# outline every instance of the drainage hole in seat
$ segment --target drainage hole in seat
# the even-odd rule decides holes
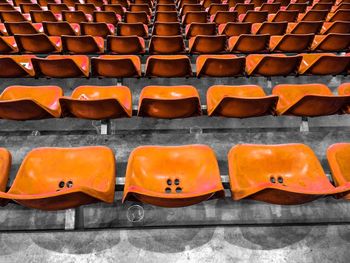
[[[172,180],[170,179],[167,180],[167,185],[170,185],[168,186],[172,185]]]
[[[61,189],[62,188],[65,186],[65,182],[64,181],[60,181],[58,185]]]
[[[181,187],[177,187],[176,190],[177,193],[181,193],[182,192],[182,188]]]
[[[282,184],[283,182],[283,178],[282,177],[278,177],[278,182]]]
[[[180,184],[180,180],[179,179],[175,179],[174,181],[175,185],[179,185]]]
[[[275,177],[271,176],[270,179],[271,184],[272,183],[276,183],[276,181]]]
[[[72,181],[68,181],[66,184],[67,188],[71,188],[73,186],[73,182]]]
[[[165,192],[167,193],[171,193],[171,189],[167,187],[166,189],[165,187]]]

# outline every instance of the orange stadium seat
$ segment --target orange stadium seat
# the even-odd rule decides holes
[[[63,116],[97,120],[119,118],[132,116],[132,99],[130,89],[125,86],[80,86],[75,89],[70,97],[61,97],[59,100],[61,107]]]
[[[271,22],[296,22],[298,18],[298,11],[290,10],[281,10],[274,14],[270,14],[268,17],[268,21]]]
[[[42,33],[38,33],[40,34],[26,34],[14,35],[14,37],[18,47],[18,50],[22,53],[56,53],[61,52],[62,48],[61,38],[56,36],[48,36]]]
[[[330,53],[325,53],[321,54],[302,54],[303,59],[299,69],[299,74],[308,75],[334,75],[346,73],[349,68],[350,62],[350,56],[338,56],[334,54]]]
[[[85,3],[89,4],[93,4],[97,7],[99,7],[99,8],[103,6],[105,2],[104,0],[85,0]]]
[[[317,2],[319,3],[315,3],[311,6],[310,10],[325,10],[330,11],[333,5],[333,3],[329,2],[330,3],[321,2]]]
[[[14,37],[12,36],[0,36],[0,53],[2,54],[6,54],[17,53],[18,51],[17,43],[16,42]]]
[[[276,111],[278,115],[310,116],[311,117],[329,115],[342,113],[343,109],[350,101],[350,95],[338,96],[334,96],[330,89],[325,84],[281,84],[274,87],[272,93],[280,97],[279,98]]]
[[[311,148],[303,144],[258,145],[250,144],[241,144],[233,147],[228,154],[230,185],[233,200],[251,199],[274,204],[289,205],[294,205],[306,203],[325,196],[349,191],[349,185],[337,188],[330,183],[319,161]]]
[[[185,25],[190,24],[195,22],[198,23],[206,23],[207,21],[207,12],[203,11],[190,11],[185,14],[182,19],[182,24]]]
[[[25,22],[5,22],[4,25],[8,34],[8,35],[21,34],[36,34],[44,31],[41,23],[32,23],[28,21]]]
[[[43,22],[42,24],[45,35],[52,36],[71,35],[75,36],[76,35],[80,35],[80,28],[79,24],[69,23],[65,21],[61,21],[57,22]]]
[[[177,9],[176,10],[176,5],[174,4],[157,4],[156,7],[156,12],[163,11],[176,11]]]
[[[242,15],[247,13],[249,11],[254,11],[254,4],[237,3],[233,8],[231,6],[230,11],[235,11],[239,14],[237,15]]]
[[[303,14],[299,14],[298,19],[298,21],[325,21],[328,14],[328,11],[326,10],[310,10]]]
[[[180,0],[177,2],[177,6],[180,8],[183,8],[184,5],[193,5],[195,4],[200,5],[200,1],[198,0]]]
[[[233,36],[229,38],[228,43],[228,49],[230,53],[248,53],[267,52],[269,51],[269,47],[270,35],[268,34],[250,35],[252,34],[242,34],[239,36]]]
[[[22,13],[29,13],[31,11],[38,11],[43,10],[40,6],[40,5],[33,3],[23,3],[21,4],[20,5],[20,9]]]
[[[330,14],[328,18],[327,19],[328,22],[342,21],[346,21],[350,22],[350,10],[337,10],[334,14]]]
[[[189,39],[189,52],[193,54],[212,54],[221,53],[225,52],[227,48],[226,37],[227,36],[221,35],[199,35]]]
[[[312,51],[336,52],[343,51],[348,51],[350,48],[350,34],[329,33],[331,34],[325,35],[316,35],[314,39],[313,44],[311,48]]]
[[[107,36],[114,35],[115,31],[115,27],[111,24],[107,24],[103,22],[82,22],[81,24],[80,22],[81,34],[81,35],[85,35],[96,36],[106,38]]]
[[[214,23],[192,23],[188,25],[187,25],[185,29],[185,32],[186,38],[190,38],[199,35],[216,35],[216,24]]]
[[[152,37],[149,44],[149,53],[152,54],[176,54],[185,53],[185,45],[183,39],[181,35],[177,36],[152,36]]]
[[[68,6],[66,4],[60,3],[50,3],[47,5],[48,11],[49,9],[52,13],[57,14],[61,14],[63,10],[64,11],[68,11],[70,10]]]
[[[249,10],[251,11],[247,11],[247,13],[239,16],[239,21],[242,22],[260,23],[267,21],[268,17],[268,12],[266,11],[255,11]]]
[[[238,36],[242,34],[250,34],[251,32],[252,27],[252,23],[248,22],[240,23],[242,22],[236,22],[232,23],[230,22],[226,24],[222,24],[218,26],[218,33],[223,35],[230,36]]]
[[[14,120],[31,120],[51,118],[59,118],[61,115],[61,109],[58,100],[63,94],[63,90],[57,86],[9,86],[0,94],[0,118]]]
[[[289,53],[293,52],[297,53],[301,52],[305,52],[309,51],[313,42],[314,36],[314,34],[286,34],[282,36],[271,36],[270,43],[270,48],[271,52],[284,52]]]
[[[12,78],[29,77],[33,77],[35,74],[32,64],[31,59],[35,57],[34,55],[13,55],[9,56],[7,55],[4,55],[0,56],[0,68],[2,69],[0,72],[0,77],[5,78]]]
[[[43,76],[55,78],[64,78],[85,77],[89,76],[90,65],[89,58],[84,55],[51,55],[45,58],[33,58],[31,59],[35,73],[36,77]]]
[[[118,54],[144,54],[145,52],[145,42],[143,38],[136,36],[108,36],[107,39],[107,51],[111,53]]]
[[[152,32],[152,35],[169,36],[176,35],[180,35],[182,34],[181,29],[181,24],[178,22],[165,23],[159,22],[155,22],[154,25]]]
[[[66,21],[70,23],[76,23],[87,22],[92,21],[92,16],[90,16],[82,11],[62,11],[62,20]]]
[[[0,18],[2,22],[22,22],[29,21],[30,19],[30,17],[28,16],[25,17],[22,13],[16,10],[12,10],[8,11],[0,11]]]
[[[129,77],[141,77],[141,63],[140,58],[136,55],[102,55],[91,59],[91,70],[93,76],[104,77],[120,78]]]
[[[126,13],[125,11],[125,16],[124,21],[127,23],[142,23],[146,25],[148,25],[150,23],[150,19],[146,12],[131,12],[127,11]]]
[[[345,83],[341,84],[338,88],[338,94],[342,96],[346,95],[350,95],[350,84],[348,83]],[[343,112],[349,114],[350,112],[350,103],[343,109],[345,111]]]
[[[126,178],[123,197],[123,202],[130,200],[136,200],[141,202],[164,207],[180,207],[192,205],[213,198],[224,197],[224,190],[221,182],[220,173],[214,151],[210,147],[203,145],[186,145],[184,146],[145,146],[134,149],[130,155],[126,173]],[[160,165],[165,163],[168,165]]]
[[[84,35],[80,36],[62,36],[62,43],[63,51],[66,52],[73,54],[83,54],[98,53],[96,54],[104,53],[104,39],[101,37],[93,37],[89,35]]]
[[[272,36],[273,35],[284,35],[286,32],[288,25],[288,23],[286,22],[264,22],[262,23],[254,23],[252,26],[252,33],[255,34],[268,34]]]
[[[75,7],[73,6],[77,3],[81,3],[80,2],[79,0],[61,0],[60,2],[65,4],[70,7]]]
[[[265,115],[274,114],[276,104],[278,100],[278,96],[272,95],[267,96],[264,91],[260,86],[254,85],[228,86],[222,85],[213,85],[207,91],[207,106],[208,116],[218,116],[238,118],[256,117]]]
[[[107,5],[103,5],[101,8],[102,11],[110,11],[115,13],[115,14],[120,16],[121,19],[124,15],[126,10],[120,5],[118,4],[109,4]]]
[[[202,5],[198,4],[187,4],[183,5],[183,6],[180,11],[180,16],[184,16],[187,12],[200,11],[205,11],[205,9]]]
[[[327,22],[323,23],[323,28],[322,26],[321,34],[338,33],[342,33],[347,34],[345,33],[350,33],[350,21],[338,21],[334,22]]]
[[[152,10],[150,8],[148,4],[130,4],[130,11],[133,12],[146,12],[149,17],[152,13]]]
[[[214,3],[212,4],[208,7],[206,11],[207,11],[210,16],[215,14],[220,11],[229,11],[229,6],[228,4]]]
[[[85,13],[86,14],[92,15],[94,11],[96,11],[97,10],[95,5],[91,4],[83,3],[85,4],[77,3],[75,5],[75,10],[77,11],[81,11]]]
[[[200,0],[200,4],[205,8],[209,8],[212,4],[220,4],[221,2],[221,0],[202,0],[201,2]]]
[[[5,193],[9,177],[11,167],[12,159],[11,153],[6,149],[4,148],[0,148],[0,191]],[[4,199],[0,199],[0,206],[5,206],[8,202],[8,200]]]
[[[192,72],[190,59],[185,55],[152,55],[147,58],[145,76],[150,77],[187,77],[192,76]]]
[[[210,77],[224,77],[241,76],[244,74],[245,66],[245,57],[238,57],[235,55],[227,54],[229,55],[201,55],[197,57],[196,63],[196,67],[197,77],[209,76]]]
[[[217,25],[221,24],[225,24],[231,22],[236,22],[238,18],[238,13],[234,11],[219,11],[212,15],[211,14],[210,21],[211,22],[213,22],[217,24]]]
[[[145,117],[163,118],[167,119],[182,118],[197,116],[202,115],[200,100],[198,91],[192,86],[147,86],[142,89],[139,100],[138,116]]]
[[[154,21],[157,22],[177,22],[179,21],[177,12],[175,11],[159,11],[155,13],[155,17]]]
[[[112,11],[94,11],[93,14],[93,21],[96,22],[105,23],[115,25],[119,22],[120,18],[121,17],[114,12]]]
[[[285,10],[294,11],[298,11],[298,13],[305,13],[308,6],[307,3],[289,3],[288,6],[286,6]]]
[[[9,3],[6,1],[6,3],[0,3],[0,11],[17,11],[14,6]]]
[[[140,23],[118,23],[117,28],[117,35],[124,36],[130,36],[134,35],[145,38],[148,38],[148,29],[147,25]]]
[[[123,6],[124,8],[128,8],[129,6],[130,5],[128,0],[111,0],[110,3],[111,4],[117,4]]]
[[[300,21],[302,22],[294,23],[289,23],[287,29],[287,33],[294,34],[318,34],[320,31],[322,27],[323,23],[322,21],[314,21],[316,22],[310,21]]]
[[[30,13],[31,21],[34,23],[41,23],[45,21],[54,22],[58,21],[59,19],[50,11],[30,11]]]
[[[90,147],[66,148],[37,148],[29,152],[21,164],[11,188],[6,193],[0,192],[0,197],[11,199],[20,204],[27,207],[43,210],[58,210],[72,208],[82,205],[99,202],[103,202],[112,203],[114,199],[115,179],[115,159],[113,151],[109,148],[104,146],[88,146]]]
[[[274,14],[278,12],[280,10],[281,4],[279,3],[264,3],[259,7],[256,9],[259,11],[266,11],[270,14]]]

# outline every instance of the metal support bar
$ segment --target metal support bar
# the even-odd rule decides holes
[[[111,124],[110,120],[101,120],[101,135],[110,135],[111,133]]]
[[[65,211],[65,230],[73,230],[75,229],[76,217],[76,209],[68,209],[66,210]]]
[[[300,132],[309,132],[309,127],[308,118],[306,117],[302,117],[300,127]]]

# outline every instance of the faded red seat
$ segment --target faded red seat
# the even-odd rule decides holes
[[[63,94],[63,90],[57,86],[9,86],[0,94],[0,118],[14,120],[31,120],[51,118],[59,118],[61,115],[61,109],[58,100]]]
[[[88,22],[92,21],[92,16],[84,13],[83,11],[64,11],[66,10],[62,11],[62,20],[66,21],[70,23],[75,23]]]
[[[18,48],[19,51],[25,53],[56,53],[61,52],[62,48],[61,38],[56,36],[48,36],[42,33],[38,34],[25,34],[15,35],[14,37],[17,44]]]
[[[334,75],[346,73],[349,68],[350,62],[350,56],[338,56],[334,54],[330,53],[325,53],[323,54],[302,54],[303,59],[299,69],[299,74],[308,75]]]
[[[58,17],[50,11],[30,11],[30,13],[31,21],[34,23],[41,23],[45,21],[52,22],[54,22],[59,21]]]
[[[156,12],[163,11],[177,11],[176,6],[175,4],[157,4],[156,7]]]
[[[156,35],[165,36],[180,35],[182,34],[181,29],[181,24],[178,22],[165,23],[159,22],[155,22],[154,25],[152,32],[152,36]]]
[[[94,22],[105,23],[115,25],[121,20],[121,17],[119,15],[112,11],[94,11],[93,14],[93,18]]]
[[[248,53],[267,52],[269,51],[269,47],[270,35],[268,34],[250,35],[252,34],[242,34],[239,36],[233,36],[229,38],[228,43],[228,49],[230,53]]]
[[[274,14],[270,14],[268,17],[268,21],[271,22],[296,22],[298,18],[298,11],[290,10],[281,10]]]
[[[41,23],[32,23],[28,21],[24,22],[5,22],[4,25],[8,34],[8,35],[21,34],[35,34],[39,33],[43,31],[43,27]]]
[[[150,19],[146,12],[131,12],[127,11],[126,13],[125,11],[124,21],[127,23],[141,23],[147,25],[150,23]]]
[[[16,42],[14,37],[12,36],[0,36],[0,53],[3,54],[10,54],[17,53],[18,51],[17,43]]]
[[[68,148],[37,148],[28,153],[21,165],[10,189],[7,193],[0,192],[0,197],[11,199],[24,206],[44,210],[56,210],[72,208],[82,205],[99,202],[103,202],[112,203],[114,199],[115,181],[115,159],[114,154],[111,149],[103,146],[88,146],[90,147]]]
[[[238,36],[242,34],[249,34],[251,33],[252,23],[248,22],[240,23],[242,22],[238,22],[232,23],[230,22],[226,24],[222,24],[218,26],[218,33],[222,35],[231,36]]]
[[[112,53],[119,54],[141,54],[145,53],[145,42],[143,38],[136,36],[108,36],[107,39],[107,51]]]
[[[192,86],[147,86],[142,89],[139,100],[138,116],[170,119],[177,118],[183,118],[197,116],[202,115],[200,100],[198,91]]]
[[[62,43],[63,51],[66,52],[73,54],[77,54],[104,53],[104,39],[101,37],[93,37],[89,35],[84,35],[80,36],[62,36]]]
[[[7,78],[31,77],[33,77],[35,74],[31,60],[31,58],[32,58],[36,57],[33,55],[4,55],[0,56],[0,68],[2,69],[0,72],[0,77]]]
[[[264,91],[260,86],[254,85],[228,86],[224,85],[213,85],[207,91],[207,106],[208,116],[218,116],[238,118],[256,117],[265,115],[274,114],[276,104],[278,100],[278,96],[274,95],[267,96]]]
[[[235,55],[199,55],[196,61],[196,67],[197,77],[207,76],[212,77],[224,77],[241,76],[244,74],[245,66],[245,57],[238,57]]]
[[[90,36],[106,38],[107,36],[114,35],[115,31],[115,27],[111,24],[107,24],[103,22],[82,22],[81,24],[80,22],[81,34],[84,35],[90,35]]]
[[[45,58],[32,58],[32,62],[36,77],[43,76],[58,78],[64,78],[85,77],[89,77],[89,71],[90,67],[89,58],[84,55],[51,55]]]
[[[44,22],[42,23],[44,31],[45,34],[49,36],[56,36],[67,35],[71,35],[75,36],[76,35],[80,35],[80,27],[78,24],[70,23],[69,23],[65,21],[61,21],[59,22]]]
[[[125,77],[141,77],[141,62],[139,57],[135,55],[100,55],[102,56],[91,58],[91,70],[93,76],[104,77],[124,78]]]
[[[124,15],[126,10],[122,5],[116,4],[109,4],[107,5],[103,5],[101,8],[102,11],[110,11],[115,13],[115,14],[120,16],[121,19]]]
[[[322,51],[331,52],[348,51],[350,47],[350,34],[329,33],[331,34],[325,35],[316,35],[313,41],[313,44],[311,48],[312,51]]]
[[[117,35],[124,36],[130,36],[134,35],[145,38],[148,38],[148,29],[147,25],[140,23],[118,23],[117,28]]]
[[[253,75],[272,76],[285,76],[297,73],[298,69],[303,57],[298,55],[294,56],[287,56],[282,54],[268,55],[257,54],[255,55],[248,55],[246,58],[246,73],[251,76]]]
[[[185,45],[183,39],[184,38],[180,35],[178,36],[152,36],[152,37],[149,44],[149,53],[152,54],[176,54],[185,53]]]
[[[186,25],[185,32],[186,38],[190,38],[199,35],[216,35],[216,24],[214,23],[192,23],[188,25]]]
[[[254,23],[252,26],[252,33],[255,34],[268,34],[272,36],[273,35],[284,35],[286,32],[288,24],[287,22],[265,22],[261,23]]]
[[[271,52],[296,52],[296,53],[309,51],[311,47],[314,38],[314,34],[286,34],[282,36],[271,36],[270,43],[270,48]]]
[[[279,96],[279,100],[276,111],[279,115],[310,116],[312,117],[336,114],[342,113],[343,109],[350,101],[350,95],[340,96],[334,96],[330,89],[325,84],[281,84],[274,87],[272,93]]]
[[[203,11],[190,11],[185,14],[182,19],[182,24],[185,25],[193,23],[206,23],[207,21],[207,12]]]
[[[345,33],[350,33],[350,21],[338,21],[334,22],[325,22],[322,27],[321,34],[337,33],[342,33],[347,34]]]
[[[145,76],[150,77],[187,77],[192,76],[191,62],[187,56],[183,55],[152,55],[147,58]]]
[[[290,205],[302,204],[329,195],[349,191],[349,184],[345,187],[334,187],[328,179],[319,161],[311,148],[303,144],[258,145],[250,144],[241,144],[233,147],[228,154],[230,185],[233,200],[247,199],[251,199],[275,204]]]
[[[319,33],[322,27],[323,23],[322,21],[300,21],[302,22],[294,23],[290,23],[288,24],[287,33],[294,34],[315,34]]]
[[[97,120],[117,118],[128,117],[132,117],[132,101],[130,89],[125,86],[80,86],[75,89],[70,97],[61,97],[59,100],[61,107],[63,116]]]
[[[179,21],[177,11],[159,11],[155,13],[155,22],[177,22]]]
[[[225,52],[227,47],[226,40],[226,36],[222,35],[197,35],[199,36],[194,37],[189,40],[189,51],[190,53],[199,54],[210,54],[221,53]]]
[[[238,13],[234,11],[219,11],[214,14],[216,15],[211,15],[210,20],[210,22],[213,22],[217,24],[225,24],[231,22],[236,22],[238,18]]]
[[[130,200],[137,200],[141,202],[164,207],[180,207],[192,205],[212,198],[223,197],[224,193],[217,161],[214,152],[210,147],[203,145],[188,145],[184,146],[145,146],[136,148],[131,154],[129,158],[126,174],[126,178],[123,197],[123,202]],[[168,165],[161,165],[166,163]]]

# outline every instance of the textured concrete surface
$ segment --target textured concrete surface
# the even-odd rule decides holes
[[[0,233],[0,262],[47,262],[51,263],[60,262],[160,262],[248,262],[252,263],[259,262],[277,263],[292,262],[321,262],[344,263],[349,262],[350,252],[350,225],[323,225],[311,226],[306,225],[302,226],[285,226],[263,227],[259,226],[223,227],[182,228],[182,229],[171,228],[123,230],[109,230],[74,232],[17,233]]]

